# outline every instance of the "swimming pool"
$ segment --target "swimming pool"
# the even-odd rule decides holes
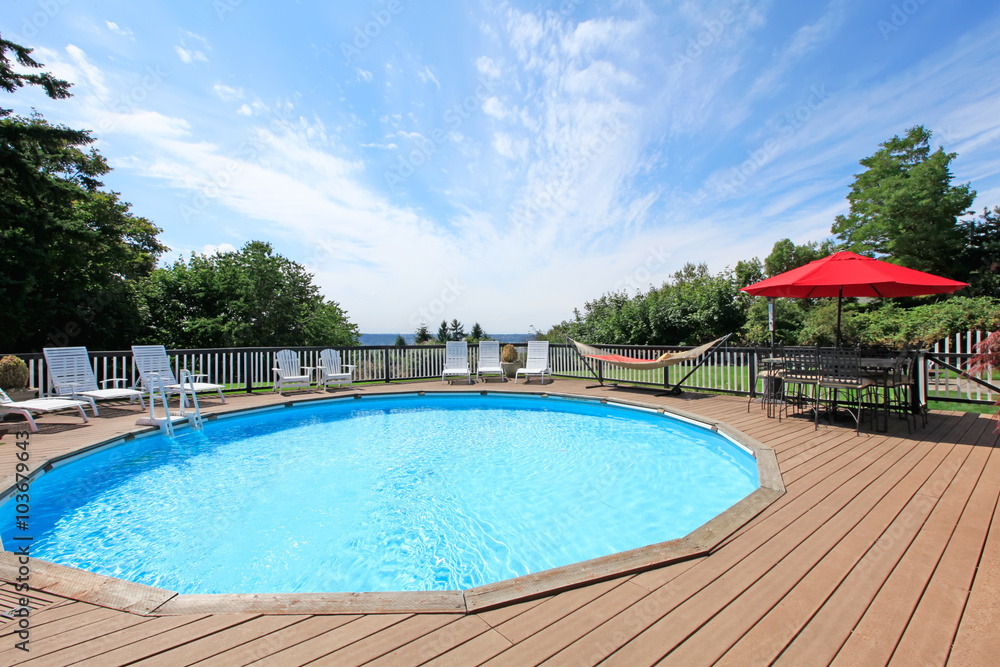
[[[45,474],[32,482],[34,557],[184,593],[461,590],[683,536],[757,488],[755,459],[713,431],[651,412],[553,397],[448,394],[422,397],[413,395],[303,403],[291,409],[221,419],[174,439],[153,436],[103,450]],[[14,526],[10,502],[0,508],[0,527]]]

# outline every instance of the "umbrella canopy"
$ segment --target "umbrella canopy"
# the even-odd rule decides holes
[[[755,296],[802,298],[837,297],[900,297],[952,292],[967,286],[967,283],[948,279],[845,251],[842,251],[746,287],[741,290]]]
[[[842,297],[901,297],[953,292],[969,285],[963,282],[956,281],[845,251],[842,251],[743,288],[743,291],[755,296],[801,298],[838,297],[837,332],[836,337],[838,346],[840,341],[840,318]]]

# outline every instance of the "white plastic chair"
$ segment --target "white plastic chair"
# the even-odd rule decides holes
[[[330,386],[351,386],[352,382],[352,376],[355,366],[341,363],[341,357],[339,351],[331,349],[326,349],[321,351],[320,356],[319,378],[317,381],[317,388],[327,389]]]
[[[551,370],[548,364],[549,341],[529,341],[527,349],[527,359],[524,367],[517,370],[515,374],[515,385],[517,381],[517,377],[523,374],[527,383],[530,375],[540,375],[543,385],[545,380],[545,375],[548,374],[551,381]]]
[[[280,395],[287,388],[296,388],[311,389],[311,377],[308,371],[304,373],[296,352],[286,349],[275,353],[275,367],[271,368],[277,376],[274,388]]]
[[[105,388],[99,388],[86,347],[66,347],[62,348],[43,348],[48,373],[55,396],[68,396],[81,399],[90,403],[94,416],[99,416],[95,400],[111,400],[128,398],[131,403],[138,399],[143,410],[146,406],[141,391],[120,386],[107,387],[108,384],[118,385],[127,382],[127,378],[111,378],[101,381]]]
[[[76,409],[82,418],[84,423],[90,422],[83,409],[89,403],[79,400],[56,398],[41,398],[15,402],[0,388],[0,414],[18,414],[24,417],[28,423],[31,432],[37,433],[39,429],[32,415],[33,412],[45,413],[68,409]]]
[[[186,402],[181,385],[176,378],[171,366],[165,347],[161,345],[132,345],[133,357],[140,379],[140,386],[143,391],[149,391],[151,386],[158,389],[158,383],[151,382],[151,374],[156,373],[162,383],[164,391],[169,394],[181,394],[182,403]],[[211,383],[193,381],[184,385],[197,393],[217,391],[222,402],[226,403],[223,393],[223,385]],[[203,375],[192,375],[192,378],[207,377]]]
[[[482,376],[487,375],[491,376],[495,375],[500,377],[501,381],[506,380],[500,359],[500,345],[498,341],[480,341],[476,376],[477,380]]]
[[[442,384],[451,378],[464,376],[468,378],[469,385],[473,383],[468,358],[468,343],[465,341],[450,341],[446,343],[446,354],[445,365],[442,374]]]

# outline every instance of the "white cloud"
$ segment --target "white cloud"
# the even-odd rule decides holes
[[[362,80],[366,82],[371,82],[373,79],[373,72],[359,68],[355,69],[359,81]]]
[[[425,83],[432,81],[437,87],[439,89],[441,88],[441,84],[433,73],[428,66],[424,66],[423,68],[417,71],[418,77]]]
[[[242,88],[234,88],[217,82],[213,87],[213,91],[224,101],[231,101],[241,99],[243,99],[245,94]]]
[[[106,25],[110,31],[116,34],[127,38],[130,40],[134,41],[134,35],[131,29],[125,28],[120,27],[117,23],[110,21],[106,21]]]

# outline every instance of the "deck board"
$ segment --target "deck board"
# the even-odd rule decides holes
[[[57,665],[67,664],[276,665],[320,664],[469,665],[592,664],[604,658],[610,665],[685,664],[829,664],[990,664],[1000,652],[1000,466],[995,425],[984,415],[934,411],[927,426],[908,432],[905,422],[891,419],[887,433],[873,433],[866,422],[859,437],[846,425],[813,424],[807,417],[768,419],[758,405],[731,396],[654,397],[649,390],[583,388],[587,382],[558,379],[544,391],[638,400],[722,420],[774,449],[787,493],[717,546],[711,555],[473,614],[394,614],[312,615],[182,613],[177,616],[148,617],[75,601],[50,589],[32,593],[32,655],[16,651],[10,622],[0,618],[0,664]],[[33,465],[131,429],[139,408],[125,405],[82,425],[64,416],[43,416],[30,444]],[[405,390],[467,391],[468,386],[433,384],[355,387],[352,391],[368,394]],[[290,397],[234,395],[224,407],[213,401],[204,411],[286,402]],[[19,600],[10,583],[0,585],[0,605],[7,609]],[[0,447],[0,478],[13,466],[12,448]],[[539,391],[539,385],[507,384],[502,391]],[[293,398],[322,398],[318,391]],[[481,390],[502,389],[493,382]]]

